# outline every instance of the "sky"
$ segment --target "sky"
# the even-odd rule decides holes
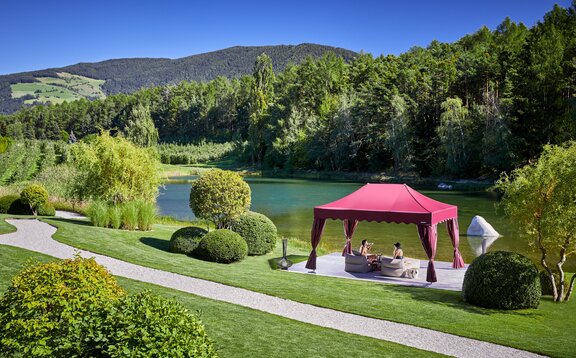
[[[245,46],[314,43],[367,52],[377,56],[381,54],[400,54],[415,46],[427,46],[431,41],[452,42],[485,26],[494,30],[507,16],[530,27],[537,23],[556,3],[565,8],[571,5],[571,0],[484,0],[480,1],[428,0],[411,0],[389,1],[385,0],[281,1],[219,1],[215,0],[193,1],[176,1],[170,0],[140,1],[78,0],[74,1],[0,0],[0,16],[2,27],[0,34],[0,74],[14,73],[69,65],[81,62],[95,62],[115,58],[150,57],[177,58],[239,45]]]

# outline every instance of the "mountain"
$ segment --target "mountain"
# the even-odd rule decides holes
[[[80,63],[69,66],[0,76],[0,114],[9,114],[21,108],[24,104],[45,103],[54,103],[81,98],[97,98],[107,95],[119,93],[130,93],[144,87],[177,83],[183,80],[208,81],[220,76],[232,78],[250,74],[257,56],[265,52],[271,57],[275,72],[283,71],[288,63],[299,64],[308,56],[320,57],[325,53],[331,51],[349,61],[357,54],[352,51],[335,47],[313,44],[301,44],[299,45],[256,46],[238,46],[216,51],[176,59],[160,58],[137,58],[115,59],[92,63]]]

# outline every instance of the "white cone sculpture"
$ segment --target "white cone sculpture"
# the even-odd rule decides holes
[[[476,256],[486,253],[488,247],[492,245],[500,235],[483,217],[479,216],[475,216],[467,230],[467,238],[470,246],[472,250]]]
[[[470,225],[467,230],[467,235],[470,236],[495,237],[500,236],[498,232],[481,216],[474,216],[472,220]]]

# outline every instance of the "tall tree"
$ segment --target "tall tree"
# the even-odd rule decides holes
[[[268,109],[273,99],[274,77],[271,58],[263,52],[256,60],[253,71],[253,76],[254,80],[252,84],[251,93],[251,97],[249,133],[249,139],[251,151],[251,156],[253,164],[261,164],[266,150],[264,138],[264,133],[266,126],[266,118],[268,114]]]

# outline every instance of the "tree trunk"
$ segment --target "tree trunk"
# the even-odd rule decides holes
[[[541,239],[541,235],[539,232],[538,236],[539,236],[538,244],[540,250],[542,254],[541,261],[540,259],[541,264],[547,272],[552,284],[553,300],[557,302],[558,294],[558,293],[555,280],[553,271],[549,268],[546,262],[546,258],[547,254],[546,249],[543,247]]]
[[[573,290],[576,278],[576,274],[575,273],[572,277],[568,290],[566,294],[565,300],[567,302],[569,299]]]
[[[565,275],[563,271],[563,265],[566,260],[566,250],[563,246],[560,251],[560,260],[556,265],[557,268],[559,273],[559,280],[558,297],[555,301],[560,302],[564,301],[564,293]]]

